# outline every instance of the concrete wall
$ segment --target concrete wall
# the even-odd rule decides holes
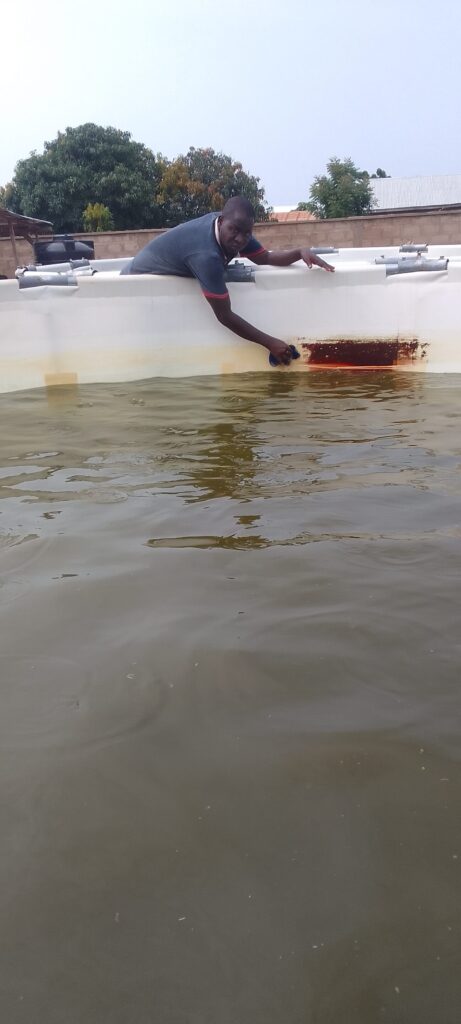
[[[365,217],[286,223],[270,222],[258,225],[255,229],[256,236],[268,248],[287,248],[305,245],[331,245],[337,247],[352,247],[398,245],[407,242],[446,244],[461,242],[461,210],[451,211],[399,214],[373,215]],[[96,258],[110,258],[133,255],[155,236],[163,232],[159,229],[134,231],[96,233],[89,236],[94,241]],[[0,274],[14,277],[15,266],[9,240],[0,239]],[[18,260],[23,263],[33,262],[33,254],[29,245],[23,240],[17,239]],[[86,239],[84,234],[74,234],[76,238]]]

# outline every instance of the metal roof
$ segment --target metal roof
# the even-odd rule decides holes
[[[461,174],[453,175],[438,175],[398,178],[382,178],[372,179],[370,183],[377,201],[374,210],[378,211],[440,206],[461,205]]]
[[[0,238],[10,238],[12,230],[16,236],[21,236],[26,237],[32,234],[44,234],[49,233],[52,229],[52,223],[50,222],[17,214],[6,209],[0,207]]]

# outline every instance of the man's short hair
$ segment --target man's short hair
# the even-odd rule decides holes
[[[243,216],[254,221],[255,219],[254,209],[248,199],[243,196],[232,196],[225,204],[222,211],[222,215],[230,217],[235,215],[235,214]]]

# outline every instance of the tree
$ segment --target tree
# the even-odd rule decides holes
[[[219,210],[230,197],[237,195],[245,196],[253,205],[256,220],[268,220],[269,212],[265,199],[264,188],[260,186],[260,179],[245,172],[241,164],[228,155],[218,152],[211,148],[199,149],[191,147],[186,155],[182,155],[170,163],[165,162],[157,200],[162,205],[164,226],[171,226],[215,210]]]
[[[81,229],[83,221],[83,211],[89,202],[109,207],[115,228],[119,230],[155,226],[161,224],[161,212],[155,200],[163,168],[162,160],[145,146],[132,140],[130,133],[113,128],[88,123],[74,128],[68,128],[51,142],[45,142],[43,153],[32,152],[28,158],[18,162],[14,174],[12,204],[16,212],[52,221],[55,231],[73,231]]]
[[[371,178],[373,179],[380,178],[385,178],[392,177],[386,173],[383,169],[378,167],[375,173],[371,174]]]
[[[297,205],[299,209],[307,209],[320,219],[331,218],[338,218],[361,215],[371,212],[375,202],[368,172],[359,170],[350,158],[341,160],[333,156],[327,163],[328,174],[316,177],[310,189],[310,202]]]
[[[109,208],[99,203],[94,204],[88,204],[83,213],[83,223],[84,231],[89,232],[97,232],[110,231],[113,227],[113,219]]]
[[[0,186],[0,207],[3,208],[9,209],[13,200],[13,187],[11,183],[8,183],[4,186]]]

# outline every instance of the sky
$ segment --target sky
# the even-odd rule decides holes
[[[122,0],[21,0],[21,4],[0,0],[2,55],[0,66],[0,185],[11,179],[16,161],[41,148],[60,131],[89,121],[130,131],[134,139],[172,159],[192,147],[212,147],[242,162],[244,169],[260,178],[270,205],[294,204],[307,198],[314,176],[323,173],[330,156],[351,157],[360,168],[373,172],[378,165],[394,176],[461,173],[459,54],[461,35],[461,7],[456,0],[317,0]]]

